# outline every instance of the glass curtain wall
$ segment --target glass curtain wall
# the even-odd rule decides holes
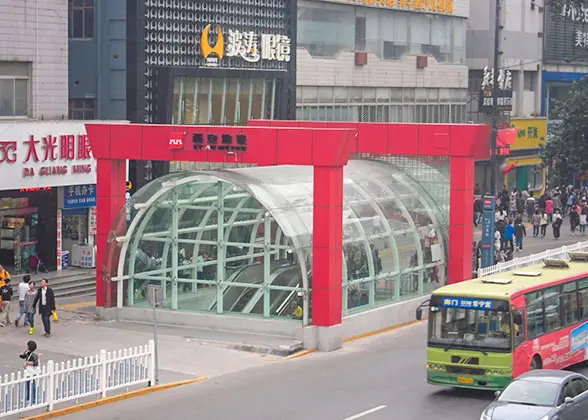
[[[291,318],[311,324],[312,290],[313,173],[311,166],[281,166],[179,174],[149,184],[144,188],[148,193],[138,192],[131,203],[135,209],[127,235],[119,240],[124,243],[120,261],[115,253],[112,263],[117,265],[120,305],[147,306],[147,285],[160,284],[164,289],[164,306],[168,309]],[[423,295],[445,283],[447,229],[433,197],[406,171],[388,163],[353,159],[345,168],[343,222],[343,315]]]
[[[465,60],[465,42],[467,19],[459,17],[405,11],[380,9],[347,5],[337,5],[298,1],[298,48],[304,48],[314,57],[333,58],[343,51],[366,51],[375,53],[381,60],[399,60],[405,52],[432,56],[440,63],[463,64]]]
[[[177,77],[174,81],[173,110],[172,124],[246,125],[248,119],[274,119],[276,111],[276,94],[279,83],[277,79],[252,79]]]

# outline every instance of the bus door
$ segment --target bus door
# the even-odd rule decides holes
[[[527,327],[526,320],[527,320],[525,307],[518,307],[512,306],[511,308],[513,332],[513,377],[516,377],[529,370],[529,365],[532,355],[532,342],[528,342],[526,338]]]

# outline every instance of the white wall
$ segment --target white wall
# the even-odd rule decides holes
[[[68,118],[68,2],[64,0],[0,0],[0,61],[15,61],[32,63],[32,72],[29,87],[29,117],[46,120]]]
[[[355,56],[353,52],[342,52],[335,58],[314,58],[304,49],[297,49],[297,86],[349,86],[406,87],[422,87],[461,88],[466,89],[468,84],[468,69],[466,65],[443,64],[437,63],[434,57],[428,57],[428,67],[424,69],[416,69],[416,55],[405,55],[399,60],[380,60],[374,53],[368,53],[368,64],[364,66],[355,66]]]

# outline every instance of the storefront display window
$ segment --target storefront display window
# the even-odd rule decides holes
[[[29,267],[29,258],[36,255],[38,242],[37,237],[37,229],[39,218],[37,208],[29,207],[29,202],[28,198],[6,198],[0,200],[0,264],[4,265],[12,269],[15,273],[28,271]]]

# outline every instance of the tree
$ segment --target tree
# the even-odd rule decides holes
[[[586,99],[588,95],[588,77],[585,77],[573,84],[566,99],[556,104],[556,109],[562,121],[555,129],[553,135],[548,138],[540,153],[544,166],[550,168],[550,180],[552,185],[559,185],[566,184],[571,175],[588,170],[588,107]]]

